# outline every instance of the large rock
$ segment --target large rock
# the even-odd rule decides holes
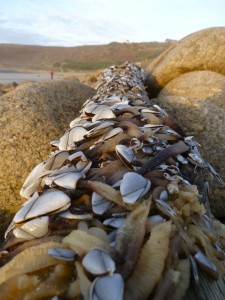
[[[170,81],[180,75],[191,71],[200,70],[211,70],[225,75],[225,27],[218,27],[216,28],[210,28],[193,33],[180,40],[180,41],[173,45],[154,60],[153,60],[147,68],[149,72],[146,82],[146,84],[149,88],[150,94],[153,97],[157,95],[161,88],[165,86]]]
[[[157,103],[169,112],[183,129],[187,135],[194,135],[196,140],[203,146],[200,149],[202,155],[219,173],[225,182],[225,179],[225,106],[225,76],[211,71],[194,71],[182,75],[172,80],[162,89],[157,98]],[[210,184],[211,190],[210,195],[212,211],[216,217],[225,217],[225,187],[218,184],[214,180]]]
[[[0,231],[4,232],[6,225],[10,219],[11,215],[15,213],[21,205],[24,200],[20,198],[19,192],[25,179],[35,165],[48,158],[50,152],[50,148],[49,144],[51,140],[59,139],[69,127],[69,122],[73,120],[79,113],[79,109],[84,101],[95,94],[95,90],[83,84],[71,80],[63,81],[48,81],[40,83],[30,83],[20,86],[15,90],[7,94],[0,97],[0,127],[2,139],[0,143],[1,154],[0,157],[0,222],[1,226]]]

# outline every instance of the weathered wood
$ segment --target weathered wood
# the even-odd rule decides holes
[[[199,272],[200,274],[200,279],[199,284],[196,284],[192,278],[192,281],[191,279],[190,286],[184,299],[185,300],[224,300],[225,298],[225,288],[224,275],[220,276],[219,280],[216,281],[211,279],[201,272]]]

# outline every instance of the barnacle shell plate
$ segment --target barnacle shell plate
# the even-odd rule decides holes
[[[37,198],[33,198],[31,201],[27,201],[27,202],[16,214],[14,218],[14,222],[17,223],[23,222],[23,221],[34,218],[39,216],[57,211],[68,208],[69,205],[70,207],[70,198],[68,195],[61,191],[55,191],[54,189],[54,191],[46,193]]]
[[[132,204],[145,195],[149,190],[151,186],[151,182],[147,179],[140,175],[133,172],[127,172],[124,176],[121,183],[120,187],[120,191],[123,198],[123,201],[128,204]]]

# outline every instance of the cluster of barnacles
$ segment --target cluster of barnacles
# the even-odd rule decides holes
[[[175,121],[159,105],[151,105],[144,87],[145,72],[139,67],[127,62],[119,66],[113,66],[104,71],[98,86],[96,95],[86,101],[81,109],[80,116],[70,123],[70,127],[59,140],[51,142],[52,152],[50,158],[36,166],[25,181],[20,193],[27,200],[16,214],[5,235],[5,242],[1,245],[0,270],[0,294],[9,295],[16,290],[21,299],[44,299],[78,299],[81,295],[85,299],[146,299],[150,296],[162,299],[166,289],[173,299],[182,299],[190,284],[191,276],[198,285],[201,272],[214,279],[218,279],[224,271],[224,237],[221,233],[223,226],[220,222],[215,223],[210,215],[206,190],[208,186],[203,177],[203,171],[207,170],[222,183],[221,179],[214,169],[201,156],[198,150],[198,143],[191,137],[186,137]],[[19,287],[21,281],[26,283],[23,288]],[[200,180],[203,190],[196,185]]]

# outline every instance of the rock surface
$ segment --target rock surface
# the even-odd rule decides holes
[[[16,82],[12,82],[8,84],[0,84],[0,96],[9,92],[13,91],[18,85]]]
[[[157,98],[157,104],[166,109],[174,118],[183,129],[187,135],[194,135],[196,140],[203,146],[200,149],[202,156],[212,165],[225,181],[225,108],[225,76],[211,71],[194,71],[182,75],[172,80],[162,89]],[[218,217],[225,217],[225,188],[214,181],[210,183],[210,191],[211,208],[214,215]]]
[[[191,71],[200,70],[211,70],[225,75],[225,27],[217,27],[203,30],[188,35],[166,50],[154,60],[150,64],[147,68],[149,74],[147,78],[146,85],[150,88],[154,87],[154,91],[152,91],[151,96],[154,97],[157,95],[161,88],[165,86],[170,81],[180,75]]]
[[[35,165],[48,158],[50,151],[49,143],[53,140],[60,138],[68,128],[69,122],[79,115],[79,110],[84,101],[95,94],[95,90],[85,85],[74,81],[57,80],[38,83],[29,83],[21,85],[15,90],[0,97],[0,126],[2,139],[0,143],[1,154],[0,159],[0,202],[1,206],[0,213],[1,232],[4,232],[12,214],[16,212],[24,200],[19,196],[19,192],[25,179]]]

